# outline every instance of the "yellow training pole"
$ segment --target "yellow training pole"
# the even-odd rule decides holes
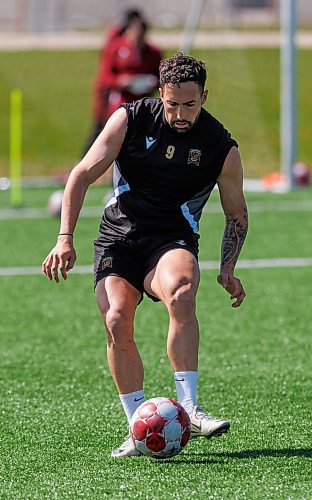
[[[10,150],[9,154],[10,164],[11,190],[11,205],[14,207],[20,207],[22,203],[22,183],[21,160],[22,130],[22,92],[18,89],[12,89],[10,97]]]

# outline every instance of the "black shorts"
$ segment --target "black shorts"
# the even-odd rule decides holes
[[[197,260],[198,258],[198,235],[190,236],[186,238],[176,239],[168,237],[145,236],[134,239],[116,239],[106,238],[101,234],[98,239],[94,241],[94,289],[98,282],[105,277],[112,275],[118,276],[124,279],[138,290],[142,295],[144,291],[153,301],[158,301],[158,299],[145,292],[143,283],[146,276],[157,264],[159,260],[167,251],[178,248],[183,248],[191,252]]]

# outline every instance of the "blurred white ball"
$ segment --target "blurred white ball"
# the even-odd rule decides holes
[[[61,213],[62,204],[64,191],[63,190],[60,190],[53,192],[50,196],[48,200],[48,206],[47,204],[48,211],[52,216],[56,217],[60,217]]]
[[[6,177],[1,177],[0,180],[0,190],[8,190],[10,187],[10,179]]]
[[[130,90],[133,94],[138,95],[152,92],[157,84],[158,80],[157,80],[156,76],[155,76],[151,74],[142,74],[140,75],[134,76],[129,87]]]

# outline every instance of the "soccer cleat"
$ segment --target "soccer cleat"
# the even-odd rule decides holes
[[[212,437],[216,437],[220,436],[228,431],[230,427],[230,422],[226,420],[221,419],[217,419],[212,416],[208,414],[203,412],[201,406],[195,406],[190,416],[191,426],[191,434],[190,438],[193,439],[199,437],[204,437],[208,439]]]
[[[130,436],[126,437],[125,441],[121,444],[119,448],[114,449],[110,455],[114,458],[125,457],[136,456],[140,456],[141,454],[136,448],[133,441]]]

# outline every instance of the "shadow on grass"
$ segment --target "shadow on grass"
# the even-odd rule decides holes
[[[219,464],[224,462],[224,459],[257,459],[265,457],[290,457],[299,457],[312,458],[312,451],[311,447],[306,449],[269,449],[247,450],[232,452],[214,452],[200,453],[184,452],[182,456],[177,459],[172,461],[166,459],[166,464],[175,465],[184,464]],[[163,462],[162,459],[159,463]]]
[[[210,453],[211,456],[217,457],[245,459],[246,458],[253,458],[255,459],[263,457],[296,457],[301,457],[312,458],[312,448],[294,449],[289,448],[283,449],[268,449],[256,450],[246,450],[235,452],[228,452]]]

